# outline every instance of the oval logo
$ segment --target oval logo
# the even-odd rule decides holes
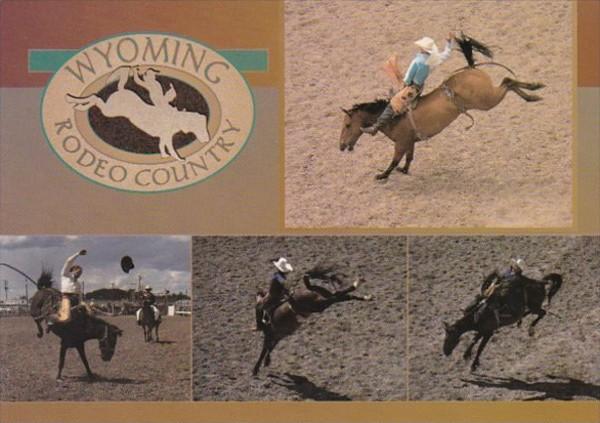
[[[252,94],[243,76],[228,60],[208,47],[189,39],[167,34],[140,33],[121,35],[99,41],[78,52],[55,73],[47,85],[42,100],[42,124],[48,143],[63,162],[88,179],[116,189],[143,192],[157,192],[181,188],[203,180],[224,168],[237,156],[250,136],[254,121],[254,106]]]

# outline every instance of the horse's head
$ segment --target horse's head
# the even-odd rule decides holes
[[[343,124],[339,141],[339,146],[341,151],[349,150],[347,151],[352,151],[355,145],[362,133],[360,129],[364,124],[361,117],[362,113],[359,111],[354,109],[348,110],[341,108],[345,115],[344,114]]]
[[[101,352],[101,356],[103,361],[110,361],[114,354],[116,347],[117,342],[117,338],[122,335],[123,331],[115,326],[110,324],[106,324],[104,331],[103,337],[99,339],[99,347]]]
[[[449,356],[457,346],[459,342],[461,334],[459,330],[457,329],[455,325],[451,325],[446,322],[443,322],[445,331],[445,335],[443,349],[444,355]]]

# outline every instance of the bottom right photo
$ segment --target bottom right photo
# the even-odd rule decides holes
[[[520,236],[435,237],[409,237],[409,338],[410,400],[600,400],[600,303],[600,237]]]

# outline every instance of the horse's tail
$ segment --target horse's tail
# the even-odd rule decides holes
[[[556,273],[551,273],[551,274],[544,276],[542,280],[550,282],[550,288],[547,295],[548,301],[548,305],[550,305],[552,297],[558,292],[561,287],[563,283],[563,279],[561,275]]]
[[[473,38],[468,36],[461,32],[461,34],[459,37],[455,37],[455,41],[458,43],[460,50],[464,55],[469,67],[475,67],[475,62],[473,56],[473,50],[477,51],[487,57],[491,59],[493,58],[493,53],[489,47],[483,43],[478,41]]]

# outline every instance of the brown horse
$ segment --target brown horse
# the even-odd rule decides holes
[[[428,139],[439,133],[448,126],[463,112],[469,117],[468,110],[479,110],[488,111],[500,103],[508,92],[512,91],[528,102],[540,101],[541,97],[526,93],[522,89],[537,90],[545,86],[540,83],[527,83],[506,77],[499,86],[494,86],[489,75],[476,67],[487,63],[481,63],[457,71],[431,92],[421,97],[415,109],[411,112],[414,122],[414,128],[407,115],[396,118],[380,130],[395,143],[394,156],[388,168],[383,172],[377,175],[375,179],[386,179],[406,154],[405,165],[397,170],[408,175],[409,168],[414,156],[414,146],[416,142]],[[352,151],[363,132],[359,128],[373,125],[386,106],[389,100],[377,100],[373,102],[354,105],[350,110],[342,109],[345,114],[339,144],[340,150]]]
[[[480,316],[476,317],[477,312],[476,307],[469,311],[461,318],[452,324],[444,323],[446,333],[443,346],[444,355],[449,356],[458,344],[462,335],[467,332],[472,331],[476,332],[475,336],[463,355],[464,360],[468,360],[471,356],[474,346],[481,340],[475,357],[471,365],[471,371],[476,370],[480,363],[479,359],[486,345],[498,328],[516,323],[520,324],[523,317],[532,313],[537,316],[529,326],[528,332],[529,336],[534,336],[534,326],[548,313],[542,307],[545,298],[549,304],[562,285],[563,281],[561,274],[552,273],[543,277],[542,281],[520,276],[521,283],[508,290],[505,297],[500,299],[502,304],[498,318],[489,306]],[[486,290],[489,280],[483,283],[481,293]],[[546,293],[546,285],[551,286]]]
[[[350,287],[337,291],[331,291],[321,286],[311,284],[310,277],[305,276],[303,280],[305,287],[295,290],[286,301],[279,305],[272,313],[270,324],[261,327],[264,335],[262,350],[253,371],[253,375],[257,375],[264,359],[264,366],[269,366],[271,360],[270,355],[273,350],[280,340],[294,333],[301,325],[303,320],[308,318],[310,314],[323,312],[330,306],[337,303],[348,301],[367,301],[372,299],[371,295],[359,296],[349,294],[358,288],[360,282],[358,278]],[[261,303],[266,294],[259,292],[257,296],[257,304]]]

